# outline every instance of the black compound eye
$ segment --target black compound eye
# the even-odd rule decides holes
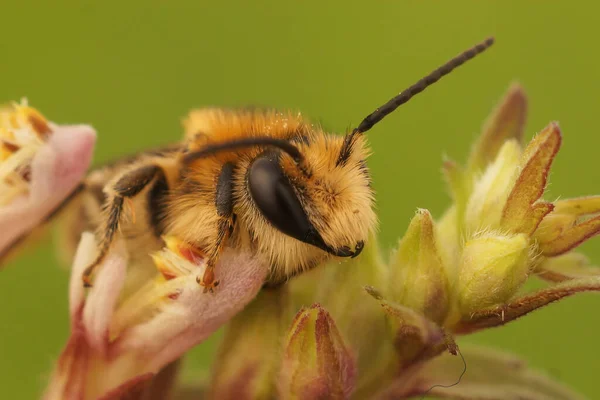
[[[311,242],[314,230],[306,214],[289,181],[285,176],[276,157],[272,155],[257,158],[251,166],[248,178],[250,193],[256,205],[265,218],[277,229],[287,235],[304,242]]]

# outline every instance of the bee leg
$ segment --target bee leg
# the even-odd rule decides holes
[[[119,178],[109,191],[107,203],[109,205],[107,209],[108,213],[101,227],[100,231],[102,235],[99,246],[99,253],[95,260],[84,271],[82,277],[83,283],[85,287],[91,287],[91,277],[96,267],[103,261],[109,250],[119,226],[125,200],[134,197],[152,182],[157,175],[164,175],[164,172],[160,166],[152,164],[141,167],[127,172]]]
[[[218,258],[233,230],[233,223],[232,218],[224,218],[219,221],[217,240],[208,258],[205,271],[202,277],[203,278],[197,277],[197,282],[204,287],[204,293],[210,292],[213,293],[215,288],[219,285],[220,281],[215,279],[215,266]]]
[[[214,271],[217,260],[227,240],[233,232],[234,223],[233,204],[233,174],[235,167],[234,163],[228,162],[223,165],[218,178],[215,195],[215,205],[217,213],[220,217],[217,228],[217,234],[216,239],[210,251],[206,269],[202,278],[198,277],[197,280],[200,285],[204,286],[204,292],[213,292],[220,282],[215,279],[215,275]]]

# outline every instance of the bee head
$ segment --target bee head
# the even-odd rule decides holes
[[[249,167],[247,184],[254,204],[262,216],[273,227],[285,235],[339,257],[355,257],[360,253],[369,234],[375,225],[374,200],[365,159],[368,154],[362,140],[345,163],[341,164],[337,162],[339,152],[343,146],[344,141],[342,137],[317,132],[302,137],[298,144],[298,149],[304,156],[300,164],[287,154],[271,151],[265,152],[256,158]]]
[[[248,183],[255,205],[266,220],[282,233],[334,255],[345,257],[358,255],[364,246],[364,241],[376,224],[373,195],[365,159],[368,155],[364,134],[385,117],[459,66],[483,52],[493,44],[494,38],[489,38],[458,55],[397,95],[371,113],[353,130],[343,138],[322,134],[309,135],[298,141],[298,157],[289,152],[280,159],[272,154],[257,158],[250,168]]]
[[[236,164],[234,176],[233,211],[236,217],[236,240],[248,240],[278,273],[288,276],[315,265],[330,256],[355,257],[360,253],[369,234],[375,224],[375,217],[369,176],[365,162],[367,150],[358,144],[346,163],[340,165],[337,161],[344,142],[344,136],[328,134],[309,125],[290,114],[257,111],[253,113],[246,112],[230,113],[221,120],[229,121],[228,129],[237,128],[234,140],[204,144],[200,149],[183,154],[183,162],[191,165],[195,160],[212,157],[219,153],[229,154]],[[282,128],[273,135],[243,134],[242,127],[250,132],[273,131],[275,126]],[[253,149],[234,156],[235,151]],[[356,143],[363,144],[363,137]],[[230,121],[243,121],[234,124]]]

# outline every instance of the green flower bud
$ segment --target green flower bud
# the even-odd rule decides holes
[[[489,306],[506,302],[518,289],[528,277],[530,256],[529,251],[529,238],[524,234],[507,236],[488,232],[466,242],[462,256],[459,278],[457,284],[457,292],[460,310],[465,314],[469,314],[475,311]]]

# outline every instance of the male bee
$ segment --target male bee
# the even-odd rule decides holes
[[[224,246],[248,249],[270,267],[268,285],[277,285],[298,273],[316,266],[334,257],[357,257],[377,223],[374,211],[374,198],[366,161],[370,152],[364,134],[387,115],[448,73],[491,46],[494,40],[490,38],[457,56],[368,115],[357,127],[344,136],[327,133],[303,119],[299,114],[266,110],[248,110],[203,109],[191,112],[185,121],[185,138],[179,145],[144,153],[91,172],[65,207],[78,210],[70,228],[76,238],[83,230],[94,229],[98,232],[98,257],[85,271],[82,277],[84,285],[91,285],[94,271],[106,256],[116,236],[121,235],[134,262],[147,263],[150,254],[164,246],[163,237],[174,236],[198,250],[207,260],[205,272],[196,278],[205,291],[212,291],[219,283],[214,267]]]

